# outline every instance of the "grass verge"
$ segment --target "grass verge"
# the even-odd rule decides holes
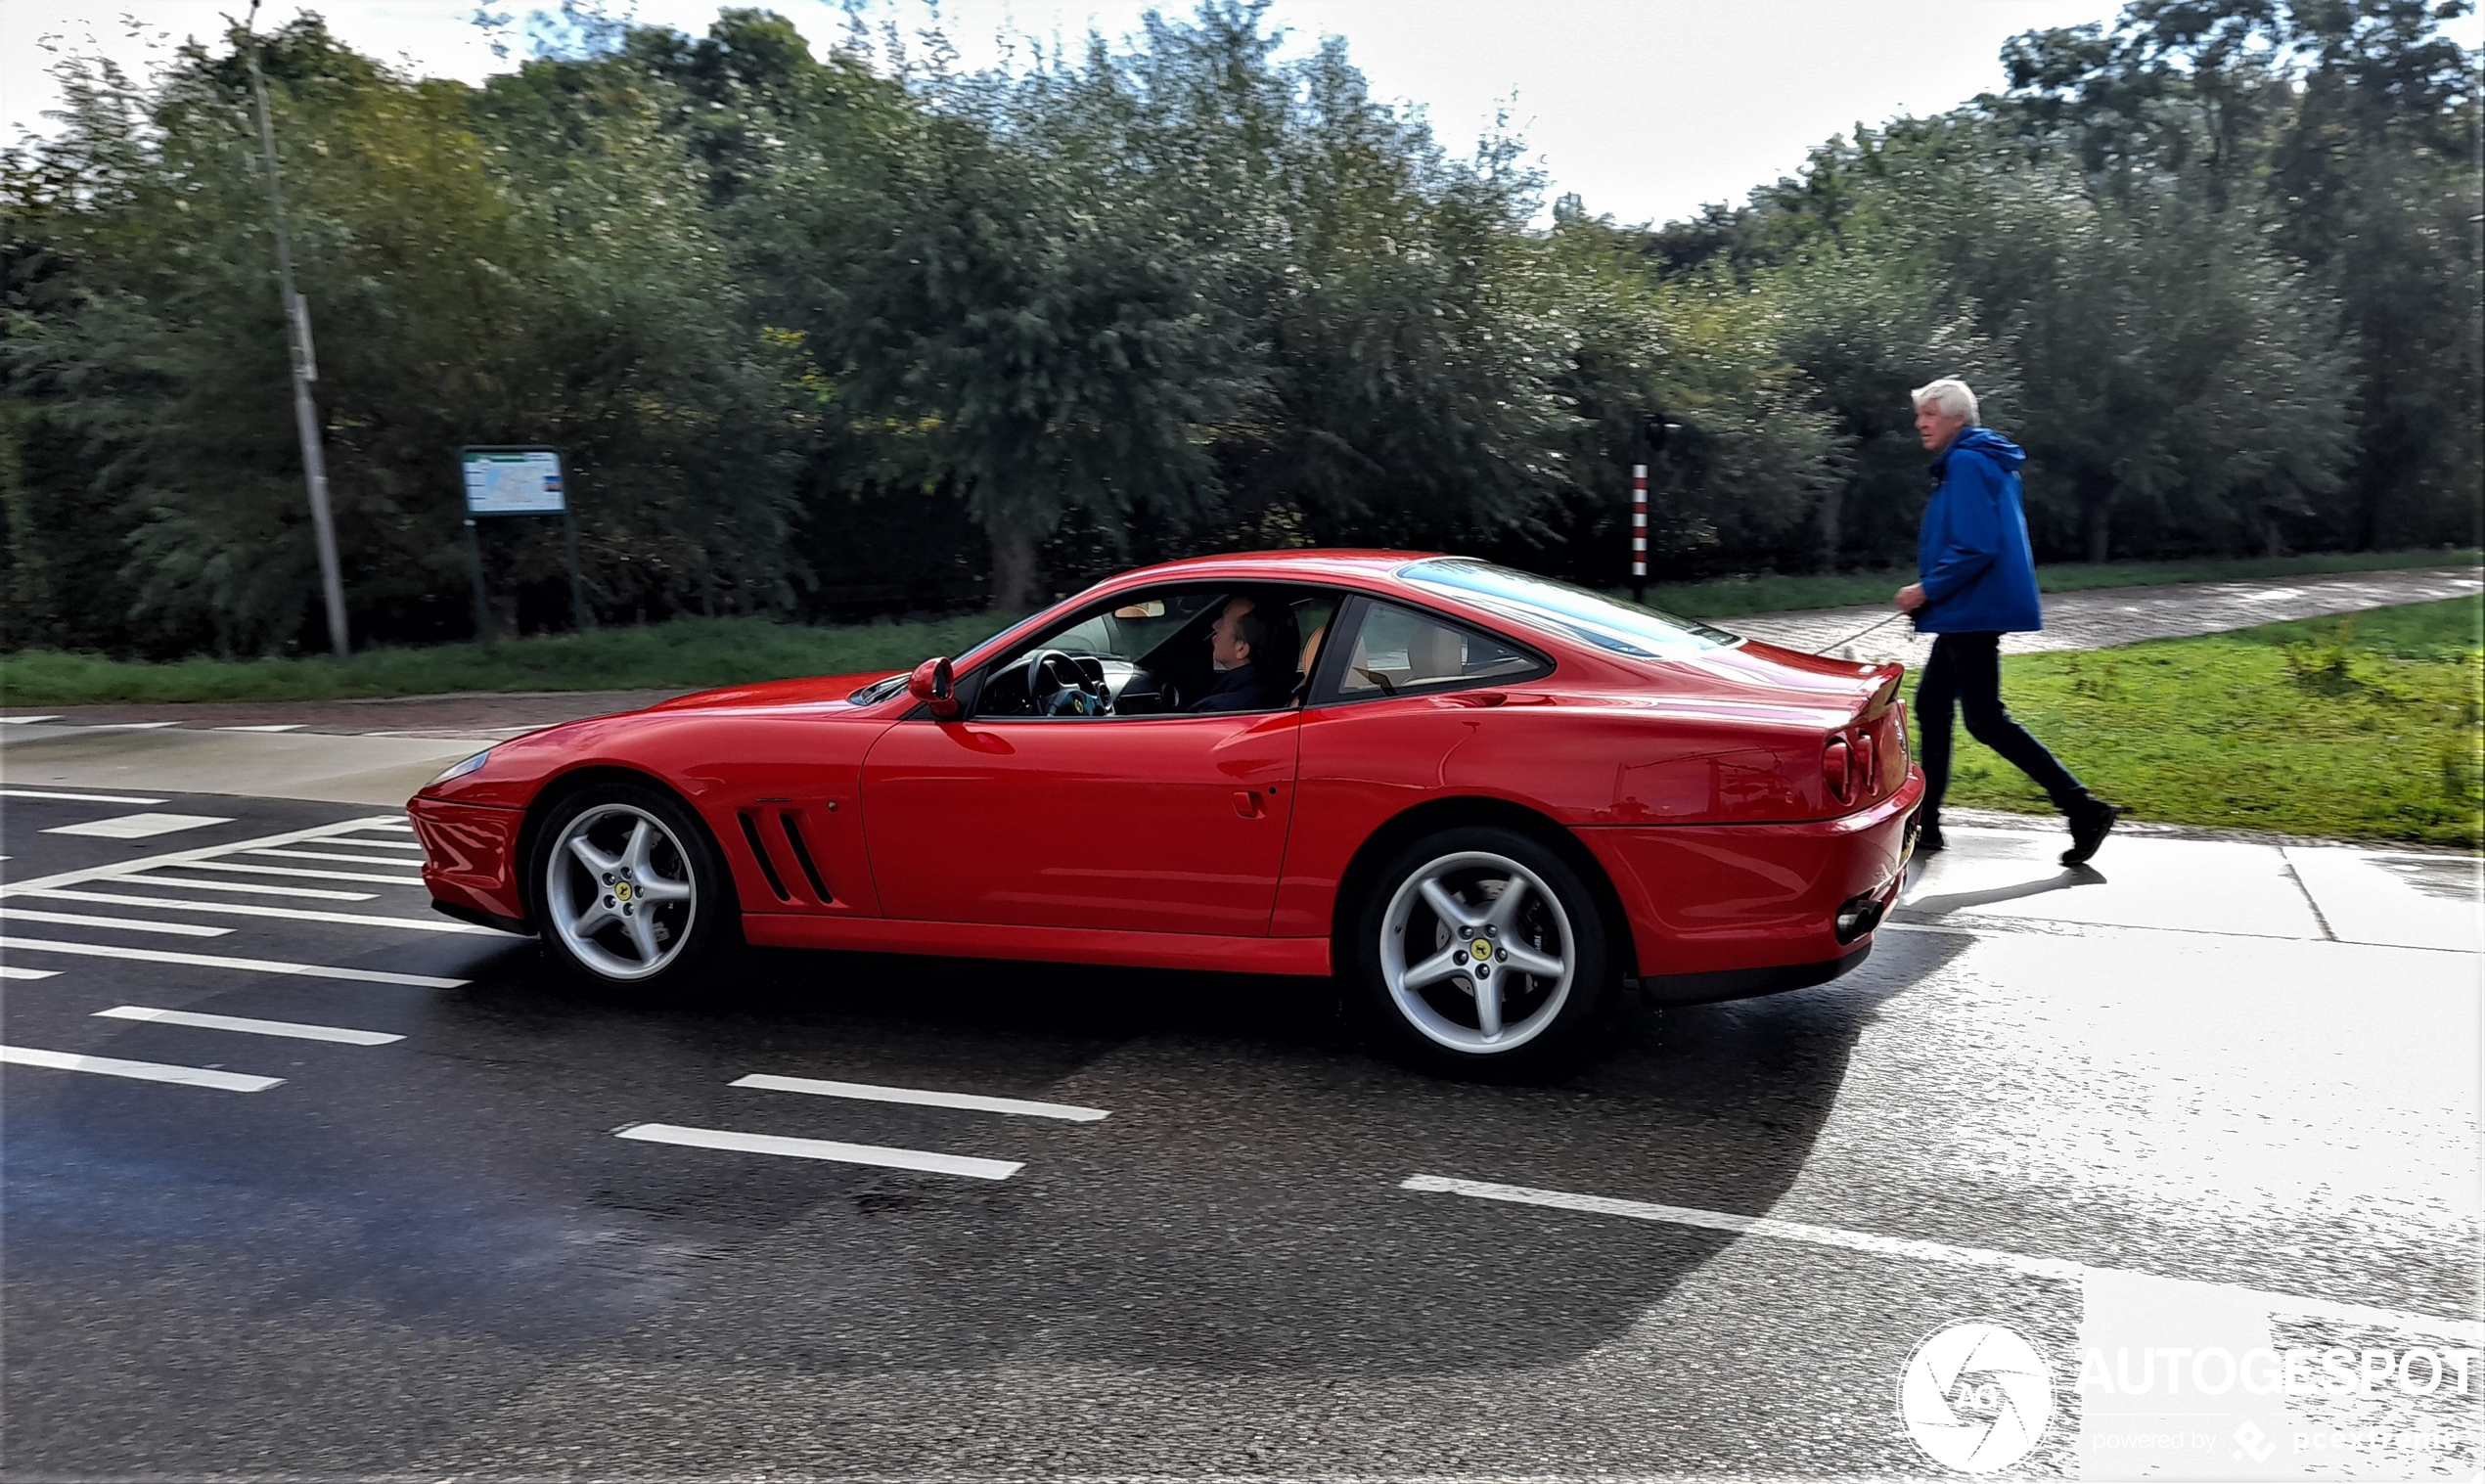
[[[2393,553],[2327,554],[2283,558],[2145,562],[2056,563],[2037,567],[2041,591],[2075,592],[2120,587],[2328,574],[2478,563],[2485,553],[2468,549]],[[1897,589],[1917,579],[1913,569],[1894,568],[1883,571],[1814,574],[1759,574],[1694,582],[1650,584],[1647,598],[1650,607],[1688,616],[1707,618],[1809,608],[1887,604]]]
[[[368,650],[341,662],[327,656],[229,660],[202,657],[166,662],[121,660],[95,654],[34,650],[0,655],[0,704],[19,706],[336,699],[451,693],[700,688],[793,676],[907,667],[931,654],[960,652],[1003,625],[997,617],[975,615],[924,621],[804,627],[757,618],[693,619],[506,642]],[[2039,568],[2041,585],[2053,591],[2477,562],[2480,552],[2439,551],[2292,558],[2270,561],[2052,565]],[[1649,588],[1652,605],[1691,616],[1713,617],[1793,608],[1882,603],[1913,574],[1893,572],[1737,578]]]
[[[203,657],[160,663],[117,660],[96,654],[34,651],[0,657],[0,702],[10,706],[326,699],[455,693],[703,688],[786,677],[909,667],[931,654],[960,652],[1001,628],[1004,620],[982,614],[927,621],[809,627],[754,618],[693,619],[506,642],[368,650],[341,661],[330,656],[227,660]]]
[[[2485,848],[2485,599],[2469,598],[2081,653],[2012,656],[2005,660],[2004,696],[2013,713],[2098,794],[2150,821]],[[2052,805],[2021,774],[1961,733],[1949,800],[1964,805],[2045,813]]]

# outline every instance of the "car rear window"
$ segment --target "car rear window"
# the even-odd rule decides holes
[[[1695,621],[1618,602],[1584,588],[1468,559],[1437,558],[1415,562],[1397,570],[1396,577],[1420,589],[1428,589],[1523,624],[1627,655],[1656,659],[1677,659],[1740,642],[1737,636]]]

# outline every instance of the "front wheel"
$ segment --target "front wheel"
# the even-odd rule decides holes
[[[1460,1076],[1520,1079],[1561,1070],[1584,1048],[1584,1032],[1607,1003],[1610,967],[1604,918],[1584,880],[1554,850],[1525,835],[1499,828],[1468,827],[1439,832],[1407,847],[1384,869],[1363,906],[1356,933],[1354,996],[1376,1037],[1397,1055],[1428,1070]]]
[[[625,783],[588,787],[561,803],[547,822],[534,856],[542,939],[553,955],[589,980],[651,992],[672,989],[713,957],[720,939],[730,939],[735,909],[723,863],[688,809],[664,792]]]

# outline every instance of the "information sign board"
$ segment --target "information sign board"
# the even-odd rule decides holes
[[[565,493],[560,455],[551,449],[505,449],[471,447],[460,450],[467,513],[472,517],[565,514]]]

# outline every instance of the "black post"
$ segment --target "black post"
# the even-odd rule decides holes
[[[575,533],[574,509],[570,491],[565,489],[564,516],[573,611],[573,632],[585,633],[590,622],[584,597]]]
[[[473,578],[477,641],[488,645],[493,641],[492,628],[479,555],[479,545],[475,519],[470,516],[464,521]]]

